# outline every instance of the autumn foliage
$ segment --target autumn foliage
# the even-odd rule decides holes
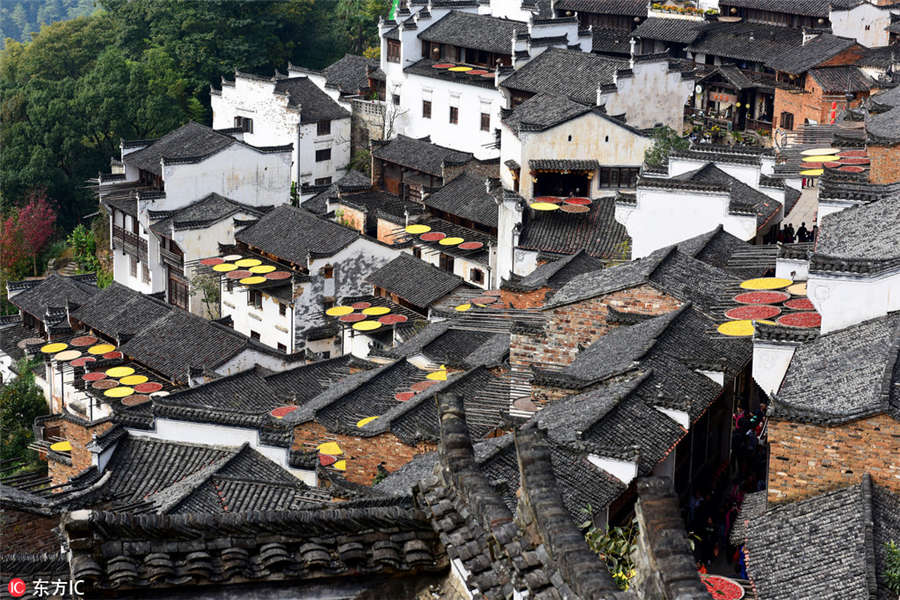
[[[55,211],[48,200],[44,190],[36,190],[29,194],[25,206],[12,212],[3,222],[0,231],[0,267],[9,276],[21,275],[30,260],[34,275],[38,275],[37,266],[37,257],[46,246],[53,234],[57,216]]]

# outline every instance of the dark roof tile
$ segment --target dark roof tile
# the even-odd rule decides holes
[[[802,46],[772,56],[767,60],[766,65],[774,70],[799,75],[827,61],[831,58],[858,44],[855,39],[839,37],[831,34],[820,34]]]
[[[327,120],[336,120],[350,117],[350,113],[319,88],[306,76],[281,79],[275,83],[275,93],[288,93],[289,105],[300,108],[301,123],[306,123]]]
[[[27,282],[35,284],[26,289],[12,296],[9,301],[22,311],[43,322],[48,308],[65,308],[68,302],[75,306],[80,306],[86,303],[99,291],[95,283],[85,281],[83,277],[67,277],[52,273],[41,281]]]
[[[438,177],[443,177],[442,165],[446,162],[457,165],[471,161],[474,157],[471,153],[461,152],[431,143],[428,138],[417,139],[401,135],[384,144],[375,146],[372,153],[375,158],[416,170]]]
[[[573,254],[582,249],[594,258],[607,259],[629,258],[623,254],[626,243],[630,239],[624,226],[615,220],[615,199],[611,197],[593,199],[590,214],[570,214],[559,211],[536,214],[528,214],[525,219],[519,241],[519,248],[555,254]]]
[[[528,26],[524,22],[465,12],[451,11],[419,34],[419,38],[425,41],[481,50],[509,56],[512,52],[513,40],[517,32],[528,32]]]
[[[467,285],[461,278],[438,268],[408,254],[404,253],[399,256],[370,275],[368,280],[374,285],[394,294],[420,308],[426,308],[432,303],[445,296],[459,287]]]
[[[298,265],[306,266],[309,253],[314,257],[331,256],[347,246],[359,237],[358,233],[331,221],[321,219],[303,210],[287,205],[281,205],[272,210],[255,223],[235,234],[236,240]]]
[[[493,194],[487,191],[484,179],[468,174],[462,174],[452,180],[440,189],[426,197],[425,205],[429,207],[473,222],[488,227],[498,227],[498,207]]]

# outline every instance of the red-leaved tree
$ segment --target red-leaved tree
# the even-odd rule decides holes
[[[57,216],[55,211],[48,202],[45,190],[41,189],[30,192],[28,202],[18,213],[18,226],[21,232],[21,238],[26,252],[31,255],[34,272],[34,276],[38,274],[36,263],[37,257],[45,247],[52,236]]]
[[[28,258],[22,238],[22,234],[17,217],[17,213],[13,212],[9,217],[3,220],[0,226],[0,266],[6,278],[16,278],[24,273]]]

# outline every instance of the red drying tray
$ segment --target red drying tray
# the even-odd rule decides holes
[[[441,240],[445,238],[446,234],[439,232],[433,231],[424,233],[419,236],[420,240],[427,242],[436,242]]]
[[[741,304],[775,304],[790,299],[790,294],[778,291],[755,291],[738,294],[734,298],[735,301]]]
[[[453,67],[457,66],[456,65],[452,63],[438,63],[433,65],[432,64],[432,68],[441,69],[447,69]]]
[[[810,311],[814,311],[815,308],[812,302],[807,298],[795,298],[784,303],[785,307],[795,310]]]
[[[207,266],[214,266],[226,262],[222,258],[215,257],[211,258],[208,258],[200,260],[200,264]]]
[[[96,361],[96,357],[86,356],[87,357],[82,357],[72,360],[69,364],[74,367],[86,367],[87,363]]]
[[[298,406],[282,406],[274,409],[270,411],[270,415],[276,418],[282,418],[293,411],[297,410]]]
[[[237,280],[253,276],[254,274],[248,270],[237,270],[231,271],[226,273],[225,275],[228,279]]]
[[[353,313],[339,317],[339,321],[346,323],[355,323],[366,319],[367,317],[366,315],[359,313]]]
[[[409,319],[405,315],[395,314],[389,314],[378,318],[378,321],[386,325],[390,325],[402,323],[407,321]]]
[[[821,315],[815,312],[797,312],[783,315],[776,321],[780,324],[794,327],[809,328],[819,327],[821,324]]]
[[[861,173],[865,171],[865,168],[858,166],[854,166],[843,166],[838,169],[842,172],[853,173]]]
[[[123,406],[134,406],[138,405],[143,404],[150,401],[151,399],[149,395],[141,394],[134,394],[122,399]]]
[[[105,373],[101,372],[90,372],[82,376],[83,381],[95,382],[106,378]]]
[[[118,351],[110,351],[112,352],[105,353],[102,357],[109,360],[112,359],[120,359],[124,356],[122,352]]]
[[[415,392],[402,392],[395,394],[395,399],[400,402],[405,402],[411,399],[415,394]]]
[[[120,386],[119,385],[118,381],[110,379],[104,379],[102,380],[94,381],[92,384],[92,388],[99,390],[107,390],[113,388]]]
[[[367,302],[358,302],[351,304],[351,306],[354,310],[363,310],[367,308],[371,307],[371,303]]]
[[[476,250],[480,249],[485,245],[481,242],[473,241],[463,242],[456,247],[463,250]]]
[[[79,336],[70,340],[69,344],[74,347],[78,347],[91,346],[97,343],[98,338],[91,336]]]
[[[132,386],[136,392],[143,394],[149,394],[158,391],[162,390],[163,385],[157,382],[147,382],[139,384]]]
[[[730,319],[744,320],[742,319],[759,320],[770,319],[780,314],[782,309],[768,304],[745,304],[731,309],[725,312],[725,316]]]
[[[291,273],[286,271],[276,271],[265,274],[266,279],[273,280],[280,280],[287,279],[291,277]]]
[[[573,197],[565,199],[565,203],[575,205],[590,205],[592,201],[588,198],[580,197]]]

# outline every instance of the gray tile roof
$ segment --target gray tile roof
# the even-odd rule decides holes
[[[824,63],[833,57],[857,45],[856,39],[844,38],[825,33],[818,36],[798,48],[793,48],[785,52],[771,56],[766,62],[766,66],[775,70],[797,75]]]
[[[374,285],[396,294],[401,298],[420,308],[426,308],[432,303],[445,296],[459,287],[467,285],[460,277],[442,270],[408,254],[404,253],[399,256],[369,276],[369,281]]]
[[[191,121],[158,139],[148,146],[137,151],[127,154],[124,158],[125,164],[161,176],[161,169],[160,162],[161,158],[170,159],[196,159],[212,155],[237,142],[235,138],[215,131],[210,127]]]
[[[554,4],[557,11],[576,11],[582,13],[605,14],[630,16],[647,17],[647,3],[640,0],[560,0]]]
[[[732,275],[741,279],[747,279],[763,275],[764,268],[746,267],[734,267],[728,265],[729,260],[736,252],[748,250],[752,246],[748,242],[741,240],[726,230],[720,225],[709,232],[687,239],[677,244],[678,249],[681,253],[728,272]]]
[[[531,291],[546,287],[557,290],[577,276],[582,274],[601,270],[604,266],[603,262],[589,255],[583,249],[575,253],[558,260],[548,262],[539,266],[529,274],[523,277],[512,274],[509,280],[504,282],[503,288],[519,291]]]
[[[421,204],[408,200],[404,200],[380,190],[372,190],[350,193],[342,193],[339,198],[332,199],[332,204],[341,204],[361,211],[375,217],[380,217],[401,225],[405,224],[407,214],[414,217],[424,212]]]
[[[417,35],[424,41],[435,42],[507,55],[512,54],[513,40],[517,32],[528,32],[528,27],[524,22],[458,11],[452,11]]]
[[[371,181],[369,176],[364,173],[350,169],[348,173],[322,191],[301,203],[301,207],[314,214],[320,216],[326,214],[327,210],[327,201],[337,198],[339,191],[362,191],[371,188]]]
[[[607,294],[616,291],[648,283],[665,292],[684,301],[691,301],[702,311],[711,312],[729,287],[738,282],[736,278],[717,268],[683,254],[673,246],[658,250],[646,257],[596,272],[584,274],[574,278],[561,289],[550,299],[545,308],[551,308]]]
[[[275,85],[275,92],[288,94],[290,106],[300,107],[301,123],[350,118],[350,113],[319,88],[307,76],[282,79],[278,80]]]
[[[350,54],[346,54],[341,59],[324,68],[322,72],[326,79],[326,86],[335,87],[340,90],[342,94],[355,95],[368,88],[369,84],[367,73],[369,69],[376,70],[379,66],[379,60]]]
[[[875,261],[900,257],[900,221],[897,217],[900,212],[900,192],[890,197],[861,206],[853,207],[828,215],[822,219],[814,254],[829,257],[868,259]],[[818,259],[815,256],[812,264],[814,270]]]
[[[188,229],[205,227],[237,213],[248,213],[253,216],[261,216],[265,211],[258,207],[246,205],[224,197],[216,193],[212,193],[205,197],[176,211],[167,211],[164,216],[157,214],[162,219],[150,225],[152,231],[163,234],[169,234],[171,226],[177,231]],[[150,211],[152,220],[154,211]]]
[[[71,313],[72,318],[83,323],[88,327],[115,338],[119,332],[136,333],[143,330],[173,310],[172,306],[139,293],[116,282],[112,284],[95,295],[78,309]]]
[[[208,513],[237,512],[244,510],[283,510],[310,503],[303,500],[306,487],[295,477],[249,446],[233,447],[207,446],[127,435],[119,440],[103,473],[109,473],[101,487],[104,496],[115,498],[112,508],[138,502],[151,503],[153,512],[173,514],[184,512]]]
[[[519,240],[519,248],[560,255],[574,254],[582,249],[594,258],[607,259],[630,258],[622,255],[626,240],[630,240],[626,228],[614,219],[615,201],[613,197],[593,199],[590,214],[570,214],[558,211],[536,214],[526,214]]]
[[[677,181],[720,186],[729,189],[730,199],[729,211],[740,213],[754,213],[757,218],[757,226],[759,230],[767,225],[781,211],[782,205],[765,194],[745,184],[710,162],[700,168],[672,178],[668,181]],[[642,179],[638,186],[643,184],[650,185],[657,184],[664,187],[667,180]]]
[[[750,520],[745,549],[748,559],[748,571],[759,597],[774,600],[842,600],[850,598],[890,598],[883,572],[876,568],[884,559],[884,542],[900,537],[900,499],[889,491],[872,484],[869,474],[864,474],[862,483],[829,492],[807,499],[771,507],[765,513]]]
[[[539,93],[516,107],[502,122],[514,132],[518,134],[525,131],[542,131],[559,125],[593,110],[592,106],[570,100],[564,96],[545,93]]]
[[[422,354],[430,361],[436,364],[445,364],[452,368],[472,368],[483,365],[492,366],[504,361],[509,353],[509,334],[453,328],[451,319],[427,324],[420,332],[394,347],[383,352],[383,355],[398,358]]]
[[[425,205],[433,209],[488,227],[498,227],[498,207],[493,194],[487,191],[484,178],[465,173],[452,180],[440,189],[425,198]]]
[[[630,35],[639,39],[645,39],[684,44],[690,44],[700,35],[705,26],[705,22],[699,21],[693,21],[682,19],[651,17],[642,22]]]
[[[306,211],[287,205],[281,205],[272,210],[255,223],[235,234],[235,240],[301,266],[306,266],[308,254],[317,257],[331,256],[347,246],[359,237],[358,233],[331,221],[321,219]]]
[[[474,159],[473,154],[458,151],[431,143],[429,138],[416,139],[402,135],[398,136],[387,143],[375,146],[372,153],[375,158],[416,170],[438,177],[443,177],[442,166],[445,162],[455,165],[464,164]]]
[[[821,335],[816,339],[800,346],[796,350],[772,406],[777,418],[803,422],[826,423],[841,423],[888,411],[900,418],[900,359],[900,313],[893,313],[888,316],[869,320],[840,330]]]
[[[838,66],[836,67],[826,67],[809,70],[809,74],[822,88],[826,92],[855,92],[868,91],[878,86],[877,82],[863,72],[858,66]]]
[[[736,60],[763,63],[776,54],[793,52],[802,45],[802,33],[796,29],[778,26],[744,22],[736,23],[726,23],[720,22],[707,24],[700,35],[687,48],[690,52],[707,54]]]
[[[579,51],[550,48],[533,59],[502,82],[500,87],[537,94],[541,92],[565,97],[588,106],[596,104],[598,87],[613,84],[616,71],[629,68],[628,60],[616,59]]]
[[[750,360],[752,349],[749,339],[733,340],[710,335],[718,322],[702,314],[687,303],[679,310],[629,326],[617,327],[580,352],[575,361],[560,372],[548,373],[549,377],[563,380],[566,388],[579,389],[636,367],[650,374],[643,387],[657,390],[656,402],[688,412],[693,417],[699,416],[720,393],[721,387],[704,375],[693,371],[699,369],[725,372],[731,377],[737,376]]]
[[[870,143],[893,144],[900,139],[900,86],[873,96],[870,100],[870,111],[866,118],[866,132]]]
[[[84,282],[83,277],[67,277],[52,273],[42,280],[32,282],[36,284],[14,295],[9,302],[24,312],[43,322],[48,308],[65,308],[68,301],[74,307],[80,306],[87,302],[99,291],[95,283]]]
[[[25,353],[23,348],[17,344],[28,338],[34,336],[34,331],[29,327],[25,326],[22,320],[9,323],[0,324],[0,352],[2,352],[12,359],[13,365],[24,357]]]

